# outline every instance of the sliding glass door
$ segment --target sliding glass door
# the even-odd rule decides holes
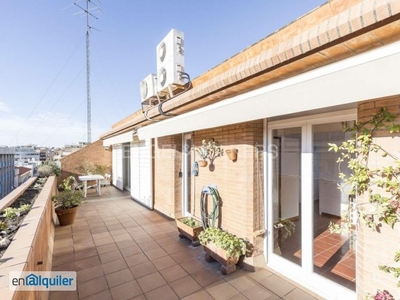
[[[349,138],[349,134],[343,132],[342,122],[355,120],[355,112],[351,110],[335,114],[325,114],[320,116],[277,121],[268,123],[268,132],[267,136],[268,146],[268,178],[267,182],[268,190],[267,202],[268,206],[268,265],[287,276],[323,294],[335,293],[344,299],[350,299],[355,297],[355,238],[351,233],[337,234],[330,234],[328,227],[330,222],[340,224],[342,215],[348,211],[348,189],[339,178],[339,170],[337,163],[338,154],[329,151],[328,143],[340,144]],[[347,166],[342,164],[340,172],[348,173]]]
[[[313,263],[314,271],[324,277],[355,291],[355,237],[352,232],[347,232],[340,234],[331,234],[328,229],[329,224],[332,223],[340,225],[342,220],[342,216],[349,215],[349,197],[348,192],[350,187],[345,184],[343,180],[339,179],[339,172],[349,175],[350,171],[345,162],[339,168],[337,161],[339,154],[329,151],[328,143],[340,144],[344,141],[349,139],[351,134],[343,132],[342,125],[339,121],[334,123],[319,124],[312,127],[314,179],[313,210]]]
[[[300,229],[301,219],[300,209],[301,205],[301,191],[300,187],[301,181],[301,127],[294,127],[292,128],[284,128],[272,130],[272,142],[274,153],[272,160],[273,175],[272,197],[273,243],[274,241],[273,250],[274,253],[295,263],[301,265],[301,260],[292,254],[301,250],[301,230],[296,232],[296,227]]]

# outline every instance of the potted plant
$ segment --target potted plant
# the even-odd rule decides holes
[[[223,150],[220,145],[219,147],[217,144],[215,140],[214,139],[206,140],[208,139],[203,139],[202,141],[202,145],[198,147],[195,147],[195,150],[199,155],[202,159],[198,161],[198,166],[203,167],[207,166],[208,162],[206,160],[207,158],[210,162],[210,164],[213,164],[213,161],[218,157],[223,155]]]
[[[199,233],[204,230],[203,229],[201,222],[191,217],[182,217],[184,218],[180,218],[176,219],[176,223],[179,233],[179,237],[182,238],[186,238],[192,241],[192,245],[195,247],[200,245],[200,243],[198,237]]]
[[[244,256],[251,256],[252,252],[252,245],[247,241],[222,229],[215,227],[209,227],[200,233],[198,237],[200,242],[203,246],[206,253],[205,256],[206,261],[211,261],[215,260],[222,264],[220,270],[222,274],[226,275],[235,271],[238,263],[243,260]]]
[[[74,180],[73,176],[70,176],[64,179],[62,184],[60,185],[58,194],[52,197],[52,199],[55,205],[55,211],[61,226],[71,225],[74,222],[78,208],[82,204],[83,200],[83,196],[82,191],[76,190],[72,187],[72,183]]]
[[[294,234],[296,226],[294,222],[292,220],[288,219],[279,219],[279,221],[274,222],[274,251],[277,253],[281,253],[280,244]]]

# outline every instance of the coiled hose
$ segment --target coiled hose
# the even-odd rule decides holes
[[[209,227],[216,227],[215,225],[219,215],[220,196],[216,188],[212,186],[206,186],[202,189],[200,201],[201,215],[202,225],[204,229],[208,228]],[[212,210],[210,214],[207,214],[207,203],[208,195],[211,195],[213,199],[213,206]]]

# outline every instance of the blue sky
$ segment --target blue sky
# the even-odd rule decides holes
[[[173,27],[185,33],[185,70],[194,79],[203,73],[325,2],[321,0],[289,0],[285,1],[269,0],[196,0],[135,0],[103,1],[92,0],[105,11],[93,25],[98,30],[93,30],[91,36],[91,56],[92,141],[95,141],[115,123],[140,109],[139,82],[151,73],[156,73],[156,46]],[[74,14],[80,10],[69,0],[53,0],[21,1],[3,0],[0,4],[0,145],[10,146],[32,144],[40,146],[61,146],[86,141],[86,71],[85,18]],[[80,1],[79,5],[84,6],[86,1]]]

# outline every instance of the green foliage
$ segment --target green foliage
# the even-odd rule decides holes
[[[400,160],[395,156],[375,142],[373,137],[375,132],[379,130],[395,130],[396,124],[391,124],[395,119],[396,115],[388,112],[385,108],[381,108],[379,112],[370,120],[362,123],[355,123],[351,126],[346,123],[344,126],[344,131],[351,131],[353,134],[351,139],[344,141],[341,145],[329,144],[329,150],[340,153],[337,163],[340,165],[347,162],[347,167],[351,170],[351,174],[347,177],[344,173],[340,173],[339,177],[350,187],[349,195],[354,197],[362,195],[368,195],[370,203],[374,205],[375,211],[365,211],[361,205],[357,207],[360,219],[365,225],[375,230],[378,230],[381,222],[385,223],[392,227],[398,220],[398,213],[400,213]],[[385,159],[393,161],[389,166],[376,168],[372,169],[369,165],[370,157],[370,153],[376,153],[381,155]]]
[[[70,176],[65,179],[64,179],[62,184],[60,184],[61,191],[59,191],[57,195],[53,196],[52,199],[54,203],[56,208],[65,209],[71,208],[74,207],[79,206],[82,204],[83,200],[83,196],[81,192],[76,190],[72,188],[72,183],[74,179],[73,176]]]
[[[24,204],[18,208],[8,207],[4,209],[3,213],[3,217],[6,219],[13,219],[25,212],[29,211],[31,206],[28,204]]]
[[[38,168],[38,173],[39,177],[48,177],[54,175],[59,176],[61,172],[61,170],[59,166],[53,161],[44,161]]]
[[[274,228],[283,231],[282,238],[286,239],[292,235],[295,231],[296,226],[294,222],[289,219],[280,219],[279,221],[274,224]]]
[[[187,217],[187,218],[180,219],[180,223],[181,222],[190,227],[193,228],[201,227],[202,226],[200,222],[196,220],[191,217]]]
[[[25,213],[29,211],[31,207],[31,205],[29,204],[23,204],[25,205],[21,205],[18,209],[19,212],[21,213]]]
[[[195,147],[195,150],[203,160],[209,159],[211,164],[217,157],[218,157],[223,155],[223,150],[220,145],[219,147],[214,139],[203,139],[202,141],[202,145],[198,147]]]
[[[340,234],[344,232],[347,233],[351,231],[351,229],[355,229],[352,223],[350,222],[349,211],[351,211],[354,206],[352,201],[351,200],[348,210],[343,210],[341,213],[341,220],[343,220],[344,221],[339,223],[330,221],[328,228],[331,234]]]
[[[3,217],[6,219],[11,219],[15,218],[15,217],[20,214],[18,214],[18,209],[16,208],[8,207],[4,209],[3,213]]]
[[[98,174],[103,175],[107,173],[108,173],[108,171],[109,167],[102,165],[97,165],[90,161],[83,161],[76,169],[80,174],[89,175]]]
[[[202,245],[206,245],[208,242],[212,242],[212,243],[226,251],[228,256],[236,257],[240,257],[242,255],[250,255],[249,251],[249,243],[243,239],[238,237],[235,235],[221,229],[214,227],[210,227],[202,231],[199,235],[199,240]]]
[[[7,230],[8,226],[6,222],[0,221],[0,231]]]
[[[333,151],[340,154],[337,162],[340,168],[341,164],[346,163],[352,174],[348,176],[341,172],[339,176],[351,188],[349,193],[352,200],[362,195],[368,195],[368,204],[372,204],[373,210],[366,211],[362,203],[349,204],[350,209],[357,212],[360,221],[373,230],[379,231],[380,226],[385,223],[392,227],[399,221],[400,213],[400,159],[375,142],[374,135],[377,131],[384,130],[394,133],[400,132],[400,124],[394,123],[396,119],[397,115],[388,112],[386,108],[381,108],[372,119],[365,122],[354,123],[350,126],[347,122],[343,124],[344,131],[352,132],[352,138],[344,142],[340,145],[333,144],[329,144],[329,151]],[[388,162],[381,167],[371,168],[369,163],[371,152],[377,154]],[[393,274],[398,281],[398,285],[400,288],[400,268],[391,266],[383,265],[378,268],[385,272]],[[372,299],[393,299],[388,291],[378,291]],[[339,225],[331,223],[329,227],[331,231],[338,233],[342,231]],[[394,259],[395,263],[400,261],[400,252],[396,252]],[[349,225],[349,219],[347,216],[347,222]]]
[[[384,265],[380,265],[382,266],[379,266],[379,269],[387,273],[389,273],[393,274],[394,277],[399,279],[400,275],[400,267],[396,267]],[[394,257],[394,262],[398,263],[400,260],[400,251],[396,251]],[[400,287],[400,282],[398,279],[397,286]]]

